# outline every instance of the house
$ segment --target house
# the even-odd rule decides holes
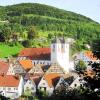
[[[24,84],[24,94],[28,95],[26,94],[33,95],[36,93],[36,86],[34,81],[30,79],[28,79]]]
[[[32,75],[35,76],[33,75],[43,76],[44,74],[43,69],[42,71],[41,65],[37,64],[38,65],[35,65],[30,69],[28,73],[30,74],[28,75]]]
[[[38,89],[47,93],[48,93],[48,95],[54,94],[53,93],[55,88],[61,76],[59,75],[61,74],[55,73],[51,73],[49,74],[45,74],[40,81],[38,85]]]
[[[8,75],[14,75],[19,74],[20,75],[24,75],[26,72],[19,62],[15,61],[17,62],[12,62],[9,64],[9,68],[7,74]]]
[[[31,59],[33,64],[35,65],[36,64],[53,65],[51,64],[58,63],[58,65],[62,67],[65,71],[67,73],[72,69],[74,68],[74,63],[71,61],[70,63],[69,56],[69,47],[72,40],[70,39],[58,38],[56,38],[52,41],[51,46],[50,48],[26,48],[24,49],[19,53],[18,60],[27,59]]]
[[[60,91],[60,92],[63,91],[67,91],[70,87],[70,86],[77,77],[78,75],[76,73],[70,72],[72,73],[65,74],[61,76],[55,88],[55,92]]]
[[[3,74],[5,74],[6,75],[8,71],[9,67],[9,63],[8,63],[1,61],[0,62],[0,75]]]
[[[77,88],[84,85],[86,83],[83,79],[83,77],[78,76],[78,77],[74,79],[74,81],[70,84],[69,88],[73,89],[76,88]]]
[[[13,99],[17,98],[21,96],[23,91],[23,78],[21,77],[10,75],[0,75],[0,94],[6,97],[8,97],[12,99]]]
[[[39,83],[42,77],[42,76],[35,74],[31,75],[28,73],[26,73],[24,77],[24,81],[25,83],[29,80],[33,81],[33,84],[34,82],[37,90],[37,88]]]
[[[96,57],[93,55],[92,51],[87,51],[79,53],[76,57],[76,60],[81,60],[85,62],[85,64],[89,65],[87,64],[90,62],[94,62],[98,61]]]
[[[35,65],[36,64],[41,64],[50,65],[51,64],[50,57],[50,50],[52,49],[48,48],[26,48],[24,49],[19,53],[18,60],[22,60],[29,59],[33,61],[31,62]]]
[[[38,88],[38,84],[39,84],[41,79],[43,78],[39,76],[31,76],[30,79],[33,80],[36,86],[36,91]]]
[[[67,81],[65,81],[64,77],[60,77],[60,78],[55,87],[55,91],[62,91],[60,90],[64,91],[62,90],[68,90],[66,89],[70,86],[69,85]]]

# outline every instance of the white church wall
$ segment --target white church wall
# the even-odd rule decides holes
[[[69,62],[69,43],[64,43],[66,42],[62,43],[61,42],[59,43],[52,43],[51,46],[51,63],[57,63],[67,72],[69,72],[69,65],[70,67]]]

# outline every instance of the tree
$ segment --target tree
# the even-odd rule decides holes
[[[94,39],[91,45],[94,56],[96,56],[99,60],[100,58],[100,45],[99,47],[100,43],[100,39],[96,39],[95,41]]]
[[[86,87],[91,91],[88,92],[90,95],[95,97],[96,100],[96,98],[100,99],[100,62],[95,62],[90,64],[92,68],[92,72],[94,73],[93,77],[89,76],[84,76],[84,80],[87,82]],[[92,47],[92,49],[95,57],[96,56],[100,61],[100,49],[99,45],[100,43],[99,39],[94,41],[93,40]]]
[[[24,40],[22,43],[23,46],[26,47],[30,47],[31,45],[31,41],[29,40]]]
[[[11,36],[11,32],[12,34],[11,29],[11,28],[7,26],[6,25],[2,31],[3,34],[1,35],[3,36],[6,43],[8,42]]]
[[[80,60],[79,60],[75,68],[77,72],[78,71],[81,72],[79,71],[84,71],[86,69],[86,65],[84,61]]]
[[[38,33],[35,28],[36,27],[32,26],[28,28],[28,39],[32,39],[31,40],[37,37],[38,37]]]

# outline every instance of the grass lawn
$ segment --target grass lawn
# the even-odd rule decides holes
[[[0,44],[0,58],[8,57],[13,55],[17,55],[23,47],[21,45],[13,46],[9,46],[5,44]]]

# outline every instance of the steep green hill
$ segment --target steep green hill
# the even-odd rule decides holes
[[[62,36],[62,35],[66,37],[71,37],[75,39],[76,41],[75,47],[77,51],[78,50],[86,49],[84,46],[84,44],[90,44],[92,40],[99,38],[100,38],[100,24],[96,22],[91,19],[86,17],[79,14],[74,13],[69,11],[67,11],[53,7],[41,4],[33,3],[21,3],[23,4],[19,4],[8,6],[2,7],[4,6],[0,6],[0,41],[8,43],[11,38],[11,37],[15,36],[15,33],[17,36],[16,41],[19,41],[19,38],[24,41],[24,39],[26,44],[27,42],[27,46],[37,47],[40,46],[48,46],[51,40],[54,35]],[[35,30],[33,33],[28,31],[30,31],[30,26],[32,29],[33,25]],[[37,39],[37,35],[35,38],[34,34],[35,35],[34,33],[38,33],[38,38],[40,39]],[[31,40],[28,35],[32,36]],[[22,42],[19,43],[21,43],[23,44]],[[35,39],[32,39],[33,38]]]

